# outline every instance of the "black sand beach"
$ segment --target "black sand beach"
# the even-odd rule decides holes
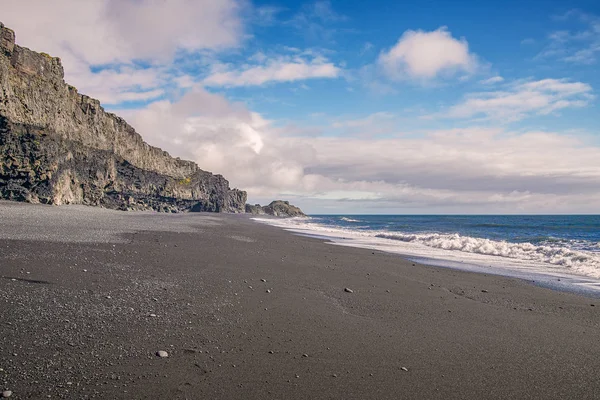
[[[519,280],[415,264],[391,254],[331,245],[321,240],[297,236],[283,230],[253,222],[245,215],[128,213],[81,207],[52,207],[0,202],[0,390],[10,390],[14,399],[64,398],[69,399],[502,399],[600,399],[600,301],[546,289]],[[155,355],[160,350],[168,352],[167,359]]]

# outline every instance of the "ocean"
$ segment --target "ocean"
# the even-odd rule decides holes
[[[266,218],[254,218],[258,221],[274,225],[305,235],[326,238],[339,245],[362,247],[401,254],[407,258],[428,264],[537,280],[542,284],[561,287],[568,284],[600,291],[600,215],[505,215],[499,216],[445,215],[316,215],[305,218],[278,219]]]

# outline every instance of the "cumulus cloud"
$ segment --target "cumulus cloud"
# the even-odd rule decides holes
[[[285,190],[296,188],[297,182],[302,179],[303,171],[302,162],[311,157],[310,148],[304,147],[294,148],[292,142],[276,136],[268,121],[261,116],[248,110],[243,104],[229,102],[222,96],[197,87],[177,101],[164,101],[156,102],[141,110],[129,110],[122,112],[150,144],[159,146],[175,155],[194,160],[203,168],[212,171],[216,171],[228,177],[234,185],[247,189],[252,186],[261,187],[255,194],[266,188]],[[284,155],[293,153],[295,157],[289,158]],[[232,171],[236,171],[235,177],[230,176]]]
[[[66,58],[66,54],[92,65],[115,63],[127,63],[133,60],[159,60],[171,58],[178,49],[192,50],[229,47],[239,44],[243,33],[243,24],[240,16],[241,6],[236,0],[164,0],[57,0],[50,2],[43,0],[3,0],[2,22],[16,30],[21,41],[39,51],[46,51]]]
[[[241,0],[91,0],[87,1],[73,0],[2,0],[2,22],[16,31],[17,42],[38,51],[43,51],[61,58],[65,68],[66,80],[88,95],[99,98],[103,103],[113,104],[128,100],[151,99],[159,96],[161,88],[169,78],[166,69],[179,51],[217,50],[239,45],[243,39],[244,29],[241,14],[243,8]]]
[[[332,63],[321,57],[316,57],[310,60],[300,57],[288,58],[290,57],[280,57],[276,59],[270,59],[262,58],[258,61],[266,61],[265,65],[248,65],[239,70],[219,69],[204,79],[203,83],[207,86],[252,86],[261,85],[271,82],[290,82],[301,80],[319,78],[335,78],[339,76],[342,71]]]
[[[77,71],[80,77],[85,79],[83,86],[74,85],[83,92],[98,99],[105,105],[110,105],[130,101],[147,101],[154,100],[164,95],[165,91],[160,87],[168,82],[170,78],[164,68],[157,67],[153,68],[136,68],[129,66],[116,66],[93,73],[86,66],[83,70]]]
[[[463,39],[455,39],[445,26],[431,32],[407,30],[393,47],[379,55],[378,62],[387,76],[394,80],[401,80],[409,78],[431,79],[443,74],[454,74],[458,72],[473,73],[477,68],[478,64],[476,56],[469,52],[468,43]]]
[[[321,126],[322,135],[300,135],[279,126],[238,103],[232,103],[220,95],[197,88],[178,101],[155,102],[142,110],[130,110],[126,116],[151,144],[158,145],[175,155],[195,160],[202,168],[221,173],[231,181],[232,185],[249,191],[251,202],[263,202],[282,197],[292,200],[312,211],[324,211],[330,206],[340,211],[403,212],[418,211],[461,212],[597,212],[600,198],[600,148],[580,138],[543,131],[516,133],[503,129],[475,128],[431,131],[415,136],[396,128],[395,134],[384,137],[373,137],[368,134],[384,120],[394,119],[392,114],[380,113],[362,118],[335,118],[335,126]],[[331,129],[357,129],[356,135],[349,137],[326,135]],[[538,83],[531,86],[542,86],[551,83]]]
[[[564,79],[545,79],[536,81],[515,83],[508,85],[502,90],[477,93],[469,95],[463,102],[454,106],[446,113],[446,117],[459,118],[483,117],[487,118],[506,121],[516,121],[532,115],[546,115],[562,109],[587,106],[594,97],[591,86],[581,82],[574,82]]]
[[[340,75],[341,69],[320,55],[302,51],[294,56],[268,56],[259,52],[249,59],[255,64],[235,68],[218,63],[215,54],[221,50],[241,45],[244,39],[243,11],[250,7],[242,0],[92,0],[88,1],[70,0],[47,1],[43,0],[6,0],[3,4],[2,19],[5,24],[16,30],[18,42],[61,58],[66,71],[66,80],[82,92],[98,99],[105,105],[114,105],[134,101],[150,101],[164,97],[167,89],[174,87],[188,89],[195,85],[206,71],[197,70],[192,77],[185,64],[194,62],[180,57],[192,55],[205,60],[193,68],[211,68],[212,72],[203,81],[208,86],[245,86],[260,85],[270,82],[290,82],[304,79],[334,78]],[[312,10],[322,19],[339,19],[327,2],[313,4]],[[251,9],[263,19],[268,15],[275,14],[276,10],[268,7]],[[29,13],[29,9],[35,9],[36,13]]]

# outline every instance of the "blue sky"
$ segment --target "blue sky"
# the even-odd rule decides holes
[[[78,1],[7,0],[0,20],[16,30],[18,43],[62,58],[67,80],[86,94],[100,99],[106,108],[124,116],[149,143],[167,149],[171,154],[196,161],[202,168],[225,175],[233,185],[248,190],[251,202],[264,202],[284,196],[310,212],[387,213],[600,213],[600,157],[598,91],[600,84],[600,4],[596,1],[421,1],[412,3],[391,1],[296,1],[180,0],[102,0]]]
[[[270,118],[293,120],[316,113],[363,115],[379,112],[395,112],[406,109],[421,109],[428,113],[433,113],[460,100],[466,94],[484,89],[479,81],[501,75],[505,81],[533,79],[570,79],[587,83],[596,88],[600,82],[597,62],[566,62],[558,55],[554,57],[542,55],[554,44],[550,36],[555,32],[569,30],[573,35],[590,29],[570,2],[558,1],[457,2],[431,1],[408,5],[403,2],[377,1],[368,3],[341,1],[321,4],[333,17],[315,17],[317,10],[313,3],[300,5],[295,2],[257,3],[264,7],[273,7],[276,12],[272,23],[257,27],[243,53],[232,55],[232,62],[240,62],[253,52],[267,52],[280,46],[316,49],[337,66],[343,66],[344,74],[341,78],[313,81],[303,81],[285,84],[226,89],[227,95],[253,104],[255,109]],[[470,51],[477,55],[481,64],[480,70],[471,78],[463,81],[435,79],[424,84],[405,81],[400,83],[378,82],[382,87],[369,89],[360,75],[363,68],[368,68],[382,51],[390,48],[407,29],[433,31],[445,25],[454,37],[467,40]],[[591,128],[598,123],[594,106],[589,108],[563,111],[580,121],[579,127]],[[563,121],[564,129],[573,128],[572,123],[565,118],[557,120],[554,116],[519,122],[518,126],[547,127]],[[568,43],[571,50],[589,45],[584,39],[580,43]],[[310,22],[297,26],[298,14],[308,16]],[[579,4],[592,9],[593,2]],[[421,121],[416,126],[433,126]]]

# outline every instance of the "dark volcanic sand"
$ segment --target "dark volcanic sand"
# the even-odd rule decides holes
[[[12,390],[12,398],[193,399],[508,399],[600,399],[600,307],[599,300],[543,289],[517,280],[412,264],[392,254],[336,246],[253,222],[245,215],[123,213],[82,207],[47,207],[1,202],[0,215],[0,390]],[[157,350],[167,350],[169,358],[156,357]]]

